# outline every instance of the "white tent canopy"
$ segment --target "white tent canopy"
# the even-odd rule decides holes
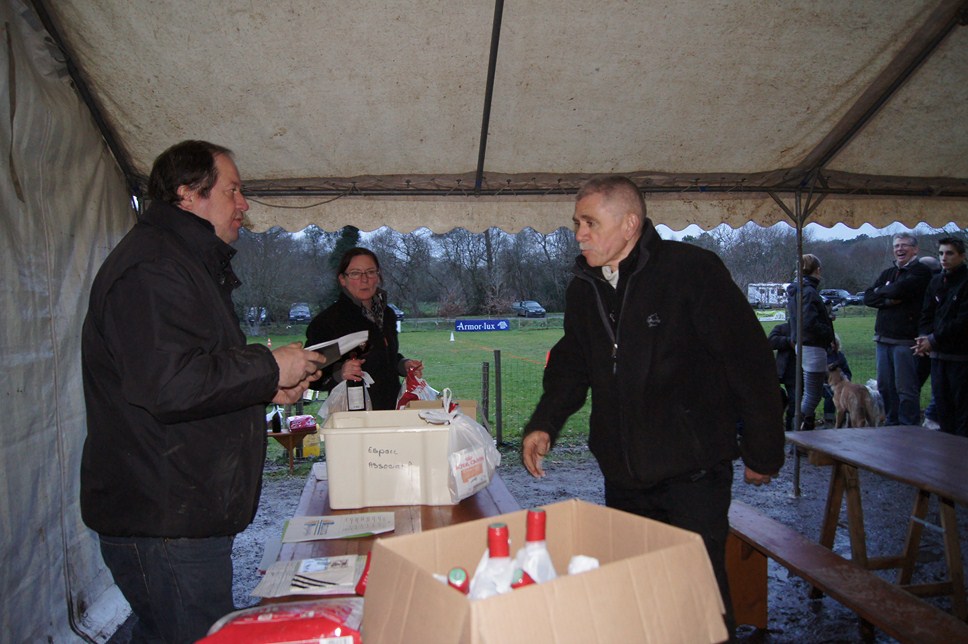
[[[153,158],[174,141],[199,137],[232,147],[253,199],[252,226],[258,230],[277,225],[296,231],[313,222],[330,231],[350,223],[364,230],[466,227],[551,230],[570,223],[572,194],[585,178],[615,172],[629,173],[646,193],[653,220],[671,226],[791,222],[790,214],[825,224],[968,223],[968,45],[966,0],[675,1],[547,0],[448,3],[419,0],[353,3],[304,0],[281,2],[133,2],[129,0],[7,0],[0,5],[5,43],[0,56],[4,90],[0,128],[6,153],[0,156],[2,357],[6,422],[0,437],[2,602],[0,620],[10,641],[101,640],[126,613],[78,510],[78,467],[85,429],[78,340],[91,281],[102,260],[135,220],[130,197],[139,195]]]
[[[249,188],[259,196],[250,216],[257,230],[276,224],[295,231],[314,221],[327,230],[351,223],[367,231],[388,223],[398,230],[502,227],[512,232],[528,225],[547,232],[569,222],[561,197],[593,174],[627,172],[650,194],[653,219],[668,226],[773,223],[787,217],[768,192],[790,200],[794,190],[828,195],[810,219],[826,225],[884,220],[942,224],[965,217],[968,182],[968,30],[956,28],[965,17],[963,0],[823,0],[806,4],[771,0],[650,2],[553,0],[446,3],[433,0],[345,3],[303,0],[275,3],[169,1],[164,3],[64,0],[47,3],[50,23],[88,90],[130,182],[141,184],[158,152],[184,138],[205,138],[232,146]]]

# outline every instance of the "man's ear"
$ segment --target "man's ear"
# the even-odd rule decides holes
[[[640,228],[640,218],[636,213],[629,212],[624,215],[623,219],[622,230],[623,234],[627,240],[633,239]]]
[[[194,198],[194,192],[187,185],[183,184],[177,187],[176,192],[179,198],[179,206],[186,210],[190,209],[189,206],[191,206]]]

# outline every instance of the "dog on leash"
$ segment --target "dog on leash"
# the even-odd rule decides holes
[[[878,426],[874,402],[867,387],[860,384],[852,383],[843,373],[839,366],[830,366],[828,370],[828,383],[833,391],[833,399],[836,411],[835,427],[873,427]]]

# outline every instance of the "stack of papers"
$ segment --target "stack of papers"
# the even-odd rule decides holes
[[[303,516],[290,518],[284,527],[283,543],[292,543],[317,540],[365,537],[394,530],[394,512],[375,512],[326,516]]]
[[[253,597],[278,597],[290,595],[336,595],[355,594],[355,588],[365,566],[366,557],[361,555],[345,555],[341,556],[315,558],[275,563],[267,569],[264,577],[252,592]]]

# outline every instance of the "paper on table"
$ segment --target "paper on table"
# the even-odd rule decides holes
[[[282,539],[284,543],[291,543],[317,540],[364,537],[395,530],[394,512],[375,512],[326,516],[307,516],[293,517],[286,522]]]
[[[316,351],[331,346],[338,346],[338,351],[341,356],[367,342],[369,336],[368,331],[363,330],[345,335],[337,339],[319,343],[305,347],[303,349]]]
[[[279,597],[289,595],[312,595],[353,594],[357,583],[362,573],[366,557],[359,555],[343,555],[339,556],[315,558],[291,561],[276,562],[267,569],[263,578],[251,594],[258,597]]]

